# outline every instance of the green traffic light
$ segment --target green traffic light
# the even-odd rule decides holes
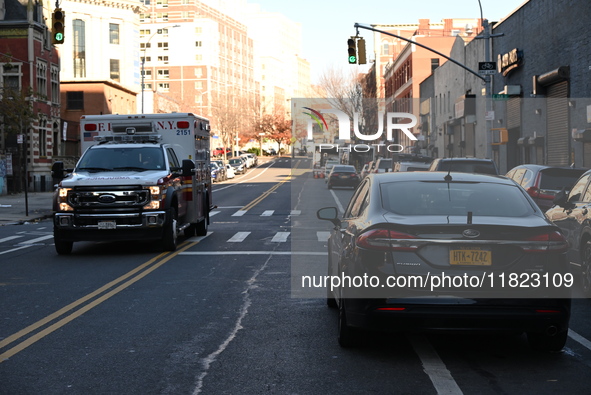
[[[349,56],[349,63],[356,63],[357,61],[357,60],[356,56]]]
[[[58,41],[62,41],[63,39],[63,33],[56,33],[55,36],[55,40]]]

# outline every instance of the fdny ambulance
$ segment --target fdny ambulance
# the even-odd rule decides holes
[[[54,196],[53,212],[55,248],[58,254],[70,254],[75,241],[144,240],[156,240],[164,251],[174,251],[177,246],[177,235],[182,231],[185,236],[206,235],[209,222],[209,212],[213,208],[210,169],[210,126],[208,120],[190,113],[167,113],[169,114],[109,115],[82,116],[80,125],[81,133],[82,155],[74,169],[65,169],[62,162],[55,162],[52,169],[53,177],[60,180]]]

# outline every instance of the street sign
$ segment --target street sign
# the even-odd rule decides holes
[[[508,94],[492,94],[492,99],[495,101],[503,101],[508,100],[509,96]]]
[[[479,62],[478,69],[478,73],[482,75],[493,75],[497,72],[496,69],[496,62]]]

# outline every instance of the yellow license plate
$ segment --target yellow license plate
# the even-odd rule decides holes
[[[450,249],[450,265],[480,266],[492,266],[492,253],[490,250],[481,248],[460,248],[458,249]]]

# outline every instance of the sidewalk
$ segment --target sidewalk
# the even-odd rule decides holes
[[[50,218],[52,214],[52,200],[53,192],[28,192],[26,200],[24,191],[23,193],[11,195],[0,195],[0,226],[6,225],[19,224],[26,222],[30,222],[46,218]],[[27,203],[28,205],[28,216],[27,213]]]

